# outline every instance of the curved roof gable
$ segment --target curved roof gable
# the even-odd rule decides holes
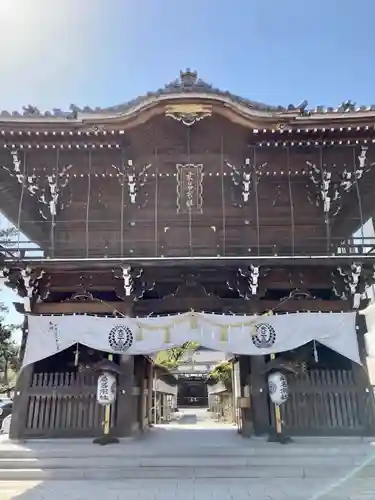
[[[162,88],[154,92],[148,92],[145,96],[140,96],[126,103],[108,108],[103,109],[102,112],[114,112],[116,113],[128,111],[134,108],[150,102],[153,98],[157,99],[164,96],[169,97],[176,94],[183,94],[185,95],[190,93],[199,94],[203,97],[211,98],[214,97],[220,97],[226,100],[230,100],[235,104],[239,104],[253,110],[269,112],[285,111],[288,109],[281,106],[271,106],[266,104],[260,103],[238,96],[227,91],[223,91],[214,87],[210,84],[199,78],[197,72],[189,69],[180,72],[180,77],[169,83]]]
[[[350,101],[345,102],[337,109],[320,106],[313,110],[307,112],[307,101],[297,106],[291,105],[287,107],[270,105],[250,100],[219,89],[199,78],[197,72],[189,69],[180,72],[180,77],[156,91],[151,92],[125,103],[105,108],[91,108],[87,106],[82,108],[72,104],[69,111],[64,111],[56,109],[42,113],[34,106],[24,106],[22,114],[16,111],[12,112],[4,110],[0,112],[0,122],[24,121],[37,123],[42,122],[51,122],[71,120],[80,122],[92,119],[120,118],[132,115],[161,101],[166,101],[170,99],[186,98],[205,99],[220,101],[230,107],[236,108],[243,115],[265,116],[296,115],[294,116],[308,117],[312,114],[318,117],[329,117],[333,112],[335,118],[342,117],[350,118],[346,114],[354,112],[358,118],[364,114],[368,116],[368,112],[375,115],[375,106],[356,108],[354,103]]]

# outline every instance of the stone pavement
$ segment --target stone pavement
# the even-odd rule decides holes
[[[135,480],[119,481],[85,481],[7,482],[0,482],[0,500],[18,499],[23,500],[94,500],[104,498],[108,500],[118,500],[122,499],[131,500],[375,500],[375,478],[368,479],[364,481],[349,481],[340,487],[326,492],[322,491],[330,487],[329,481],[323,482],[312,479],[295,479],[291,480],[281,479],[266,480],[254,479],[235,479],[169,480],[165,479],[144,481]]]
[[[128,441],[116,446],[99,448],[104,456],[119,462],[138,458],[158,461],[153,477],[140,479],[133,478],[108,480],[99,478],[88,480],[0,481],[0,500],[18,499],[23,500],[95,500],[103,497],[107,500],[123,499],[130,500],[318,500],[375,500],[375,447],[371,440],[347,439],[296,439],[294,444],[284,446],[267,443],[262,439],[243,440],[232,426],[214,423],[208,419],[206,414],[195,410],[183,414],[180,419],[171,425],[161,426],[153,430],[151,435],[139,441]],[[47,451],[49,456],[62,457],[71,456],[78,460],[86,450],[97,450],[88,441],[70,442],[62,440],[59,444],[48,442],[29,442],[23,448],[42,458]],[[164,461],[178,459],[180,452],[183,459],[189,459],[197,462],[197,470],[200,474],[184,477],[184,467],[179,467],[178,477],[163,478]],[[302,460],[316,468],[316,461],[322,462],[315,477],[278,477],[278,471],[288,464],[291,472]],[[245,471],[250,477],[232,477],[237,469],[233,465],[236,460],[247,460],[250,464]],[[0,444],[0,454],[13,453],[20,447],[5,441]],[[209,452],[222,465],[206,467],[204,463]],[[329,474],[326,465],[332,461],[338,464],[334,477]],[[305,450],[309,450],[310,456],[305,457]],[[139,465],[137,471],[145,468]],[[87,460],[91,458],[88,451]]]

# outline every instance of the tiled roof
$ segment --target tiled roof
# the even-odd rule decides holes
[[[40,119],[41,121],[53,119],[73,119],[77,118],[78,114],[91,115],[121,114],[159,97],[180,94],[200,94],[201,96],[225,98],[233,103],[258,112],[276,113],[295,112],[307,109],[307,100],[298,105],[280,106],[274,106],[250,100],[216,88],[199,78],[197,72],[188,69],[180,72],[180,77],[162,88],[144,95],[125,103],[106,108],[97,107],[93,108],[86,106],[82,108],[72,104],[67,112],[60,109],[54,109],[51,111],[41,112],[34,106],[30,105],[23,107],[23,112],[11,111],[4,110],[0,111],[0,118],[12,120],[23,119]],[[344,102],[337,108],[320,106],[308,112],[307,115],[312,114],[341,113],[346,112],[350,113],[370,111],[375,112],[375,105],[357,107],[351,100]]]

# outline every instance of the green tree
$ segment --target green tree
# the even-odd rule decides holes
[[[21,327],[19,325],[7,324],[5,316],[8,312],[8,308],[0,301],[0,392],[9,392],[13,387],[15,380],[15,376],[19,368],[19,348],[12,338],[13,332]],[[18,233],[15,228],[0,229],[0,247],[7,247],[11,246],[11,243]],[[0,295],[3,290],[0,289]]]
[[[184,359],[186,354],[190,352],[193,353],[196,349],[200,345],[196,342],[189,341],[184,343],[179,347],[169,349],[165,351],[161,351],[158,355],[156,359],[156,363],[167,368],[171,370],[175,369],[182,363]]]
[[[232,387],[232,375],[233,363],[225,361],[215,366],[211,373],[209,378],[217,382],[221,382],[225,386],[228,391],[231,391]]]
[[[0,392],[9,392],[14,384],[15,380],[15,376],[19,368],[19,347],[12,339],[12,335],[15,330],[19,328],[20,325],[6,324],[4,314],[8,313],[8,310],[3,303],[0,303]]]
[[[12,227],[8,228],[0,229],[0,248],[1,246],[5,248],[6,248],[10,246],[14,246],[14,242],[20,234],[15,227]]]

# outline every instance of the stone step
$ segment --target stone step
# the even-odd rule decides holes
[[[79,464],[101,461],[108,463],[115,463],[119,462],[124,465],[148,466],[156,462],[168,466],[180,466],[206,464],[214,464],[229,463],[234,465],[271,464],[276,466],[283,463],[292,465],[300,463],[313,464],[317,463],[328,464],[334,461],[342,465],[351,464],[356,464],[372,454],[369,450],[358,453],[323,453],[318,454],[306,452],[298,453],[293,452],[257,453],[227,453],[223,450],[218,450],[214,453],[196,452],[187,453],[182,451],[178,454],[164,453],[141,454],[115,453],[101,452],[103,453],[76,453],[62,452],[56,451],[32,453],[0,453],[0,468],[2,463],[18,463],[18,461],[39,461],[54,463],[68,461]]]
[[[276,468],[284,466],[291,467],[308,467],[313,466],[336,467],[354,467],[360,464],[366,459],[367,455],[361,456],[354,455],[324,456],[302,456],[286,454],[282,456],[217,456],[155,456],[117,456],[55,457],[45,456],[21,458],[10,457],[0,458],[0,469],[59,469],[70,469],[79,468],[83,469],[96,468],[111,468],[115,467],[128,468],[144,467],[153,468],[178,468],[190,467],[194,468],[203,467],[272,467]]]
[[[91,440],[67,440],[31,441],[19,444],[9,441],[0,443],[0,481],[88,480],[154,479],[211,478],[311,478],[331,479],[343,477],[362,464],[375,457],[375,448],[370,440],[299,439],[292,443],[284,446],[276,443],[269,443],[264,439],[235,439],[229,444],[220,442],[215,446],[197,441],[186,440],[174,443],[151,438],[143,440],[122,440],[118,445],[101,446],[93,444]],[[375,465],[372,463],[365,469],[375,476]]]
[[[75,468],[43,469],[39,468],[31,469],[27,468],[21,469],[0,469],[0,481],[34,481],[57,480],[112,480],[135,479],[219,479],[252,478],[288,478],[292,479],[319,478],[332,480],[337,479],[349,472],[349,468],[337,467],[313,466],[306,467],[298,466],[287,466],[271,467],[263,466],[241,467],[208,467],[204,467],[129,467]]]
[[[240,440],[238,446],[201,446],[194,444],[175,447],[169,446],[154,446],[145,442],[121,442],[117,445],[101,446],[91,443],[62,443],[58,441],[41,443],[29,442],[21,445],[12,443],[0,443],[0,459],[57,458],[91,458],[114,457],[121,459],[127,458],[141,460],[141,459],[162,457],[167,459],[184,458],[218,457],[233,458],[244,457],[254,457],[268,459],[284,459],[288,457],[313,457],[325,459],[327,457],[345,457],[349,459],[367,456],[375,452],[375,447],[366,442],[353,444],[349,442],[345,444],[327,441],[324,445],[307,445],[300,442],[296,442],[285,446],[275,443],[269,443],[264,440]]]

